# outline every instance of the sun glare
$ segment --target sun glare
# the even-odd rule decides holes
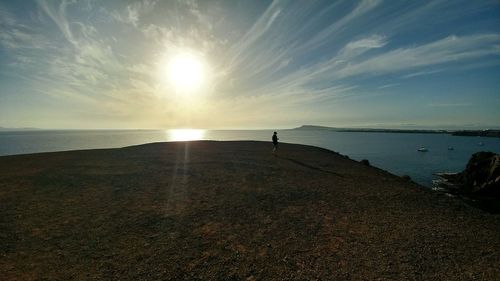
[[[206,73],[205,66],[201,58],[191,54],[180,54],[173,57],[168,61],[166,69],[166,77],[168,81],[177,91],[184,92],[192,92],[200,89],[204,82],[206,77]]]
[[[169,141],[186,141],[199,140],[203,139],[205,132],[205,130],[199,129],[170,129],[172,130],[168,130],[168,135]]]

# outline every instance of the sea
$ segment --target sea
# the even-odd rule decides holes
[[[424,186],[431,188],[437,177],[433,174],[446,172],[451,173],[463,170],[472,154],[481,151],[488,151],[500,153],[500,138],[453,136],[449,134],[399,133],[367,132],[342,132],[326,130],[292,130],[278,130],[280,142],[303,144],[321,147],[346,155],[355,160],[368,159],[371,165],[388,171],[398,176],[407,175],[414,181]],[[5,131],[0,132],[0,156],[46,152],[105,148],[116,148],[154,142],[197,140],[244,140],[271,141],[273,130],[214,130],[177,129],[173,130],[39,130]],[[424,147],[428,150],[422,153],[416,149]]]

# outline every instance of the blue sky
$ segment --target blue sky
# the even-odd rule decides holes
[[[221,128],[286,128],[309,124],[344,127],[434,128],[500,128],[500,1],[391,1],[385,0],[331,1],[50,1],[0,1],[0,127],[76,128]],[[201,59],[205,66],[205,83],[197,92],[184,95],[167,83],[162,71],[166,60],[181,53],[190,53]]]

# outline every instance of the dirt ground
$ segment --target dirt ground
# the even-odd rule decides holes
[[[301,145],[281,144],[278,155],[272,155],[272,143],[256,142],[199,142],[158,143],[124,148],[50,153],[0,157],[0,280],[9,280],[500,280],[500,216],[481,211],[445,194],[433,192],[376,168],[363,165],[328,150]]]

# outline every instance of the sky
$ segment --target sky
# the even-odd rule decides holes
[[[290,128],[306,124],[341,127],[469,129],[500,128],[500,0],[479,0],[391,1],[387,0],[335,1],[180,1],[102,1],[92,0],[70,1],[0,1],[0,127],[29,127],[53,129],[131,129],[178,128],[231,129]],[[186,91],[177,87],[166,70],[173,58],[188,55],[194,58],[203,66],[202,81],[195,90]],[[184,76],[189,84],[194,76],[189,68]]]

